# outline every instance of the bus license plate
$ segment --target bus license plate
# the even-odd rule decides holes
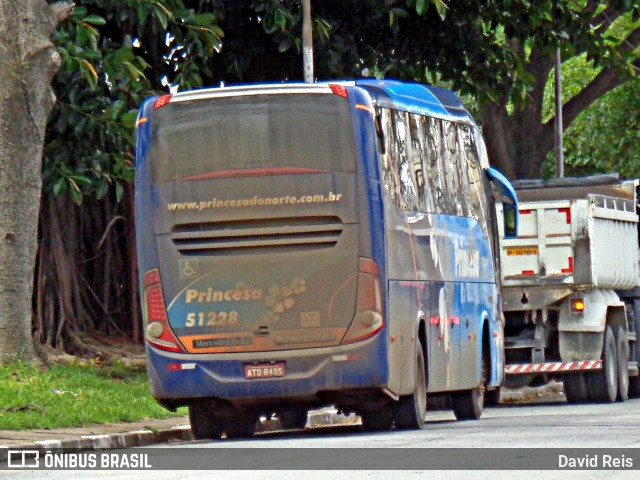
[[[245,378],[249,379],[260,378],[281,377],[285,375],[285,362],[273,362],[275,363],[252,364],[244,364],[244,370]]]

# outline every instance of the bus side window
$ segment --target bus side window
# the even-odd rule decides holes
[[[441,128],[441,121],[430,117],[425,117],[426,131],[425,133],[428,144],[427,158],[428,168],[427,166],[428,178],[427,184],[433,207],[432,213],[446,213],[446,208],[444,194],[445,187],[444,180],[444,174],[441,170],[440,154],[442,133]]]
[[[427,204],[426,199],[425,175],[424,171],[425,167],[425,149],[423,143],[423,138],[421,135],[421,120],[425,117],[415,114],[409,114],[410,146],[410,168],[417,192],[417,207],[420,212],[425,212]]]
[[[475,140],[475,133],[472,126],[467,125],[460,125],[459,129],[464,157],[466,174],[468,178],[470,198],[470,216],[476,219],[481,226],[486,230],[486,221],[488,209],[485,187],[481,171],[479,152]]]
[[[383,155],[386,153],[385,136],[383,131],[382,122],[382,115],[379,109],[374,119],[374,124],[378,142],[378,149],[380,154]]]
[[[388,197],[393,205],[397,208],[401,208],[401,198],[399,189],[399,185],[396,179],[395,167],[394,162],[395,162],[393,149],[394,141],[394,130],[392,124],[392,116],[390,110],[381,108],[376,116],[380,130],[380,134],[383,146],[380,152],[380,156],[379,160],[380,164],[381,180],[384,194]]]

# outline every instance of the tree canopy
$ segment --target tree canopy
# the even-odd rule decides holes
[[[55,346],[67,345],[70,331],[99,331],[138,335],[136,317],[135,253],[132,246],[132,216],[133,122],[142,99],[154,92],[240,82],[301,80],[301,1],[292,0],[78,0],[72,16],[57,29],[52,38],[62,57],[62,68],[52,83],[58,99],[47,130],[43,171],[45,199],[41,213],[40,243],[35,302],[37,339]],[[449,87],[471,99],[482,125],[492,162],[512,178],[537,176],[553,144],[553,117],[545,103],[555,50],[560,48],[565,62],[582,57],[590,75],[577,75],[563,109],[565,126],[576,121],[574,133],[567,141],[568,156],[580,173],[616,165],[606,158],[632,146],[637,130],[628,132],[633,120],[618,122],[615,111],[638,100],[626,88],[613,95],[620,100],[607,103],[612,115],[604,116],[601,108],[589,119],[577,121],[578,116],[603,95],[633,77],[638,68],[640,1],[531,0],[326,0],[312,2],[317,77],[325,79],[372,75],[424,81]],[[604,135],[615,128],[619,151],[610,148],[614,143]],[[609,123],[603,124],[595,137],[593,128],[607,117]],[[598,162],[591,160],[599,148]]]

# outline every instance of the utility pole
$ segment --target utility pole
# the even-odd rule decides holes
[[[555,60],[555,142],[556,164],[556,176],[560,178],[564,177],[563,137],[562,97],[561,88],[561,52],[559,47],[556,51]]]
[[[310,0],[302,0],[303,10],[303,60],[304,82],[307,83],[313,83],[314,79],[313,51],[312,36],[311,9]]]

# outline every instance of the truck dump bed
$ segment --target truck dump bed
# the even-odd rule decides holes
[[[518,238],[501,240],[501,269],[503,285],[503,298],[506,311],[537,308],[561,299],[575,289],[606,288],[621,290],[635,288],[640,278],[638,239],[638,216],[636,212],[636,189],[638,181],[621,182],[610,175],[582,179],[528,180],[513,183],[519,197],[520,227]]]

